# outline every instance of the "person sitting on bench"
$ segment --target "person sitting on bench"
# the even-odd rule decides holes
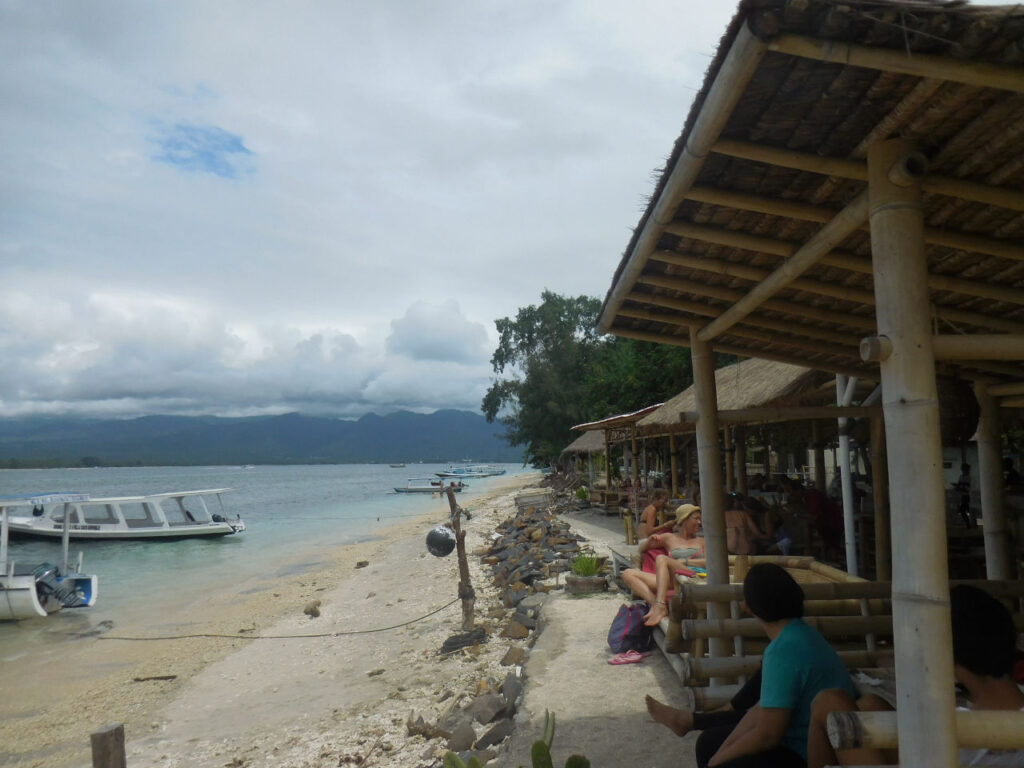
[[[677,508],[672,531],[649,536],[640,543],[639,550],[642,560],[641,569],[631,568],[622,572],[622,578],[631,591],[652,606],[660,599],[665,604],[667,592],[671,584],[671,571],[665,581],[664,590],[659,586],[658,568],[661,560],[666,559],[677,563],[686,557],[701,553],[703,549],[703,540],[696,536],[701,524],[700,508],[691,504],[684,504]],[[647,565],[651,560],[651,554],[655,557],[652,565]],[[660,591],[661,597],[657,596]]]

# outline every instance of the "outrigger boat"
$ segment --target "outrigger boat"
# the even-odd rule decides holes
[[[238,517],[232,520],[210,511],[205,498],[234,490],[229,488],[212,489],[109,498],[91,498],[70,502],[65,510],[59,505],[42,502],[38,504],[23,503],[17,511],[11,510],[9,524],[11,537],[58,538],[66,533],[75,540],[121,540],[144,539],[167,540],[231,535],[245,530],[245,523]]]
[[[465,465],[449,465],[444,471],[435,473],[438,477],[447,478],[453,477],[458,478],[468,477],[469,478],[481,478],[502,475],[506,473],[506,469],[495,465],[483,464],[469,464]]]
[[[406,487],[395,487],[394,491],[398,493],[431,493],[436,494],[448,488],[452,489],[456,492],[461,492],[466,485],[460,481],[447,484],[442,480],[438,480],[431,478],[414,478],[408,480]]]
[[[63,544],[63,566],[59,567],[50,563],[28,564],[16,563],[9,558],[9,509],[25,505],[37,508],[47,504],[62,506],[66,513],[72,503],[88,500],[88,495],[56,493],[24,497],[0,497],[0,620],[18,620],[45,616],[65,608],[89,607],[95,603],[98,593],[97,576],[81,574],[82,558],[80,552],[76,571],[70,570],[68,561],[69,539],[67,526],[61,533]]]

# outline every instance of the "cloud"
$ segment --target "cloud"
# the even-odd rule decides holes
[[[240,137],[216,126],[208,125],[192,125],[185,123],[177,123],[170,126],[160,126],[153,140],[159,151],[152,157],[155,161],[165,163],[190,172],[200,172],[231,179],[237,178],[240,172],[239,166],[244,158],[253,154],[244,144]]]
[[[468,320],[463,314],[454,300],[449,300],[437,306],[421,301],[409,308],[404,316],[391,322],[392,334],[387,338],[386,347],[389,354],[405,356],[412,359],[443,362],[478,363],[485,362],[489,356],[487,332],[482,324]]]

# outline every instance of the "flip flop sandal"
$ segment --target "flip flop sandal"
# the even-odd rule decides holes
[[[633,650],[618,654],[617,654],[617,655],[608,660],[608,663],[612,665],[622,665],[641,662],[645,655]]]

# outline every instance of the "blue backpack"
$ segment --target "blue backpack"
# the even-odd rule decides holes
[[[613,653],[617,654],[631,650],[645,652],[651,649],[655,644],[653,633],[653,628],[645,625],[643,619],[647,611],[646,603],[621,604],[608,633],[608,643]]]

